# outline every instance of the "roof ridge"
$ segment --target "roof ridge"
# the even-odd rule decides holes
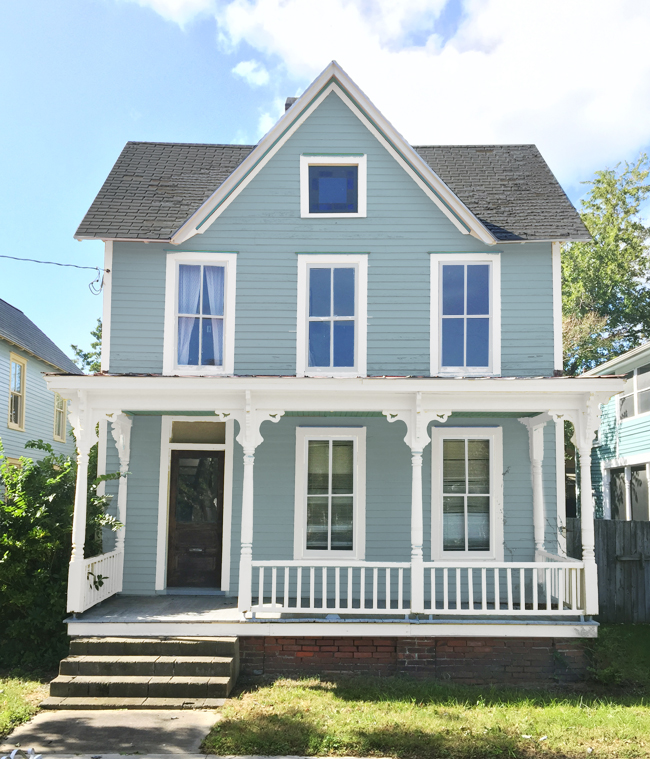
[[[180,146],[187,147],[191,146],[202,147],[225,147],[252,148],[256,147],[256,144],[248,145],[249,144],[229,143],[198,143],[158,141],[145,141],[129,140],[125,145],[153,145],[176,146]]]

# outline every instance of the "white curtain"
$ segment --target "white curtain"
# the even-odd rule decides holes
[[[224,310],[224,281],[225,267],[205,266],[204,268],[206,287],[204,291],[204,297],[203,312],[205,315],[218,316],[223,316]]]
[[[201,283],[200,266],[182,265],[179,268],[179,289],[178,312],[188,314],[198,314]],[[189,365],[189,351],[192,331],[196,322],[196,318],[179,317],[178,324],[178,365]]]

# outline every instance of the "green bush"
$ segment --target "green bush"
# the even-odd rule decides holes
[[[7,461],[0,442],[0,666],[52,667],[66,653],[67,637],[65,628],[67,579],[71,548],[72,521],[76,476],[76,462],[73,458],[55,454],[51,446],[40,440],[27,443],[26,447],[42,451],[46,454],[40,461],[22,457],[20,466],[13,466]],[[113,474],[96,479],[96,449],[91,459],[88,492],[88,510],[86,556],[101,553],[101,526],[117,529],[122,525],[105,513],[110,497],[97,495],[97,486],[101,480],[118,477]]]

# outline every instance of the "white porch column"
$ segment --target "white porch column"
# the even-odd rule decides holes
[[[632,471],[631,465],[624,468],[625,492],[625,515],[626,521],[631,521],[632,519],[631,487]]]
[[[526,417],[518,419],[528,430],[532,485],[533,503],[533,513],[535,556],[535,560],[539,560],[538,553],[544,551],[545,543],[545,508],[543,486],[543,474],[542,467],[544,455],[544,429],[546,424],[550,419],[549,414],[541,414],[534,417]]]
[[[244,409],[240,411],[226,412],[215,412],[221,420],[237,419],[240,429],[236,439],[243,448],[243,462],[244,466],[243,479],[241,523],[241,539],[238,598],[238,609],[243,614],[250,610],[252,603],[252,558],[254,507],[254,456],[257,446],[264,441],[259,431],[262,421],[278,422],[283,415],[283,411],[264,412],[255,408],[251,392],[246,390]]]
[[[67,608],[67,612],[75,612],[83,609],[84,584],[86,580],[84,576],[84,551],[86,527],[89,450],[96,440],[90,411],[87,407],[86,395],[84,391],[77,391],[76,396],[72,398],[69,407],[69,418],[76,438],[77,454],[77,469],[72,534],[72,552],[69,566]]]
[[[406,412],[400,411],[393,412],[387,411],[382,412],[390,423],[399,420],[406,422],[407,430],[405,441],[411,450],[412,480],[411,509],[411,614],[425,613],[425,589],[423,545],[424,541],[423,518],[422,456],[424,449],[430,441],[428,426],[431,421],[445,422],[452,411],[439,411],[423,410],[422,393],[414,394],[412,410]]]
[[[127,499],[127,476],[130,458],[130,439],[132,424],[132,418],[123,412],[113,416],[111,423],[111,430],[116,446],[120,464],[120,477],[118,485],[117,518],[124,525],[117,533],[115,550],[123,552],[124,548],[126,515]]]

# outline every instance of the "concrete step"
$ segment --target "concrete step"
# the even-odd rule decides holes
[[[40,703],[42,709],[85,710],[121,709],[214,709],[224,706],[225,698],[148,698],[94,697],[51,697]]]
[[[223,698],[228,696],[234,684],[232,677],[195,677],[104,675],[87,676],[83,675],[72,676],[59,674],[50,684],[50,697],[75,698],[97,697],[104,698],[137,698],[190,699]]]
[[[112,656],[84,655],[82,656],[70,656],[60,662],[59,674],[70,676],[153,676],[206,677],[232,677],[235,673],[235,663],[233,657],[201,656]]]
[[[70,654],[80,656],[86,655],[103,656],[155,656],[228,657],[238,657],[238,641],[237,637],[147,638],[127,638],[107,637],[105,638],[72,638],[70,646]]]

